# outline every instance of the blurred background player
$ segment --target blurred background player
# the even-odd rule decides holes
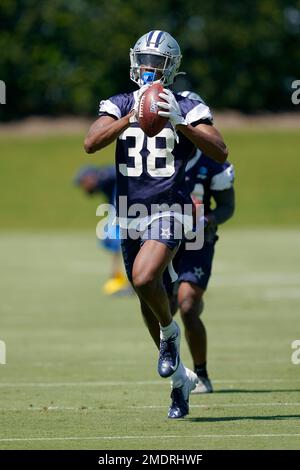
[[[85,166],[80,168],[74,179],[75,184],[81,188],[88,195],[100,194],[104,195],[107,200],[110,204],[115,205],[116,183],[116,172],[114,166],[97,167],[95,166]],[[110,278],[104,283],[103,290],[107,295],[129,293],[130,288],[126,277],[123,271],[123,264],[121,258],[121,248],[119,236],[119,226],[108,228],[108,236],[99,243],[112,254],[111,271]]]
[[[177,300],[185,330],[185,335],[192,357],[195,371],[198,376],[199,381],[193,393],[209,393],[213,391],[207,371],[207,336],[204,324],[200,317],[204,307],[203,296],[207,287],[211,273],[215,244],[218,239],[217,232],[218,225],[223,223],[230,219],[234,213],[235,199],[233,184],[234,180],[234,168],[228,161],[222,164],[216,162],[204,155],[201,151],[197,150],[194,156],[189,162],[186,168],[186,180],[189,186],[194,204],[204,204],[205,227],[203,247],[197,251],[185,249],[185,242],[181,245],[174,261],[174,267],[178,275],[178,287]],[[188,91],[178,93],[184,96],[204,103],[201,97],[195,93]],[[214,201],[215,208],[211,209]]]

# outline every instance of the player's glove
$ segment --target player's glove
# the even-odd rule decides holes
[[[177,101],[173,93],[168,89],[163,88],[164,93],[160,93],[159,96],[166,101],[162,102],[157,102],[157,106],[163,110],[157,112],[160,116],[168,118],[174,130],[177,143],[178,141],[178,137],[176,131],[176,125],[188,125],[181,113],[181,110]]]
[[[141,86],[137,93],[137,94],[134,106],[131,111],[132,115],[130,116],[129,121],[131,123],[138,122],[138,112],[139,108],[140,100],[142,96],[145,92],[152,84],[153,83],[148,83],[142,86]],[[152,82],[155,83],[157,82]]]

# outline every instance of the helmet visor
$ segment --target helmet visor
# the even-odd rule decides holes
[[[164,69],[166,66],[166,57],[159,55],[144,53],[137,53],[136,56],[136,62],[137,66],[143,66],[150,67],[158,69]],[[167,63],[168,61],[170,59],[167,59]]]

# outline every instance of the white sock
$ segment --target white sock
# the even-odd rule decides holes
[[[173,319],[170,324],[168,326],[164,327],[160,325],[160,338],[165,341],[169,339],[172,335],[177,333],[179,328],[177,324]]]
[[[182,362],[181,360],[177,369],[173,375],[171,377],[171,387],[172,389],[181,387],[187,378],[186,368],[184,366]]]

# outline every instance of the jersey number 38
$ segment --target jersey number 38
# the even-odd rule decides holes
[[[170,128],[165,128],[158,134],[160,135],[150,138],[146,137],[140,128],[131,127],[124,131],[118,138],[122,140],[126,140],[128,151],[128,156],[134,162],[130,167],[123,163],[119,164],[119,170],[122,175],[130,177],[138,177],[142,175],[143,171],[143,160],[141,152],[146,146],[149,153],[146,159],[146,170],[151,177],[169,177],[174,174],[175,170],[174,156],[172,152],[175,144],[174,133]],[[159,159],[165,159],[165,164],[158,168],[156,163]],[[158,148],[158,138],[160,144]]]

